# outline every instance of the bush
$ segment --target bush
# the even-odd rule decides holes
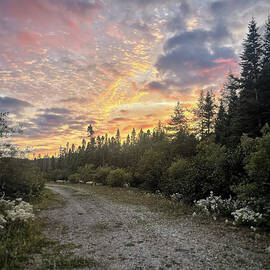
[[[205,199],[202,199],[196,202],[196,205],[202,209],[205,213],[215,216],[215,217],[220,216],[224,216],[231,217],[231,213],[242,207],[244,205],[238,200],[233,200],[231,196],[227,199],[222,199],[221,196],[214,196],[213,192],[211,191],[209,196]]]
[[[152,151],[154,150],[147,150],[143,155],[137,165],[137,169],[135,174],[136,180],[135,184],[136,186],[140,186],[148,190],[153,191],[159,190],[161,186],[161,183],[164,172],[166,172],[167,168],[167,163],[162,152]]]
[[[94,182],[99,183],[106,184],[106,181],[107,177],[112,169],[111,167],[98,167],[96,170],[96,171],[93,177],[94,181]]]
[[[231,213],[235,220],[235,221],[238,225],[242,224],[249,225],[256,225],[263,221],[262,214],[258,213],[257,213],[248,207],[246,206]]]
[[[118,168],[120,169],[111,170],[108,176],[107,177],[107,184],[111,186],[112,187],[123,187],[125,183],[130,183],[131,179],[131,175],[132,174],[128,173],[122,169]]]
[[[32,205],[20,199],[10,201],[8,200],[0,199],[0,269],[25,269],[25,265],[29,259],[33,256],[33,249],[37,249],[40,245],[41,236],[38,222],[34,219],[33,207]]]
[[[68,180],[72,183],[80,183],[78,182],[82,179],[80,179],[80,174],[78,173],[77,173],[70,175],[68,178]]]
[[[33,167],[30,161],[11,158],[2,158],[0,161],[0,165],[1,169],[0,174],[0,193],[4,194],[8,198],[15,198],[20,197],[24,199],[28,199],[38,196],[44,187],[45,181],[42,174],[38,168]]]
[[[170,167],[168,168],[167,173],[163,178],[161,186],[161,190],[167,195],[176,194],[178,193],[181,194],[183,187],[187,181],[187,175],[188,171],[189,163],[188,161],[182,158],[172,163]]]
[[[47,174],[48,179],[52,181],[60,180],[64,180],[68,179],[69,174],[70,176],[70,171],[67,169],[55,169],[53,170]]]
[[[243,178],[241,183],[236,185],[232,186],[232,190],[238,195],[238,198],[243,200],[248,201],[253,210],[264,213],[270,218],[270,134],[268,124],[262,130],[263,135],[262,138],[256,138],[256,140],[246,138],[240,142],[243,142],[253,140],[253,145],[255,145],[249,152],[246,158],[246,164],[244,168],[246,170],[247,176]]]
[[[87,164],[83,167],[79,167],[78,172],[78,173],[80,176],[80,180],[82,180],[84,182],[93,181],[94,176],[95,172],[94,165],[92,164]]]
[[[182,190],[185,200],[191,202],[199,199],[204,198],[212,191],[217,194],[222,194],[225,196],[230,195],[229,180],[226,176],[226,147],[218,144],[215,144],[213,138],[208,138],[200,143],[197,149],[198,153],[191,161],[188,170],[188,174],[186,178],[187,179],[185,183],[184,190]]]

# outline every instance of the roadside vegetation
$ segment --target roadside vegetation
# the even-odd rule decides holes
[[[73,269],[81,267],[91,267],[95,265],[95,261],[91,258],[85,258],[75,255],[72,250],[76,247],[63,245],[56,241],[52,241],[44,235],[43,230],[47,226],[46,221],[38,216],[39,211],[56,207],[60,207],[65,203],[49,191],[44,189],[45,179],[43,174],[33,161],[26,159],[22,157],[22,152],[13,145],[6,143],[4,139],[19,131],[19,129],[9,127],[7,113],[0,113],[0,194],[0,269],[8,270],[27,269]]]

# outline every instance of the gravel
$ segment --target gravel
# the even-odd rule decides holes
[[[160,213],[152,212],[145,207],[115,203],[88,190],[62,185],[50,185],[46,187],[60,195],[67,202],[60,208],[45,210],[40,214],[46,217],[50,225],[47,232],[50,238],[66,243],[71,243],[76,245],[74,252],[80,256],[94,258],[98,263],[95,269],[117,270],[126,269],[130,270],[141,269],[205,269],[270,269],[270,254],[266,252],[267,242],[264,247],[254,237],[252,241],[242,233],[235,230],[229,230],[218,226],[200,224],[191,216],[179,219],[169,219]]]

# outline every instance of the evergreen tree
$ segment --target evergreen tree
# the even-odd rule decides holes
[[[136,141],[136,132],[134,128],[133,129],[131,135],[131,144],[134,145],[135,145]]]
[[[241,56],[241,61],[240,66],[242,67],[241,76],[241,80],[244,88],[251,88],[254,90],[257,79],[258,80],[261,69],[262,48],[261,39],[256,22],[253,17],[249,24],[248,29],[249,31],[246,38],[243,43],[243,48],[244,50]],[[257,93],[254,93],[257,100],[258,98]]]
[[[231,74],[229,74],[227,81],[224,86],[222,94],[222,100],[223,104],[226,114],[226,121],[223,133],[225,135],[226,139],[226,145],[229,146],[234,146],[238,143],[241,136],[241,129],[239,126],[238,120],[239,114],[239,101],[238,92],[240,88],[239,81],[239,79],[235,77]]]
[[[270,15],[265,26],[265,31],[263,39],[263,49],[262,66],[262,70],[260,79],[259,83],[260,93],[260,102],[261,106],[260,117],[263,127],[266,123],[270,124]]]
[[[126,145],[128,145],[129,147],[130,143],[130,135],[128,133],[126,140]]]
[[[216,142],[223,144],[226,144],[226,139],[227,131],[226,133],[227,127],[227,116],[223,103],[222,98],[220,101],[219,109],[217,114],[217,118],[215,122],[215,128]]]
[[[259,94],[258,81],[261,69],[262,48],[260,36],[254,17],[249,24],[249,31],[247,37],[244,41],[243,46],[243,52],[241,56],[241,61],[240,66],[242,67],[241,76],[241,88],[239,104],[239,114],[238,123],[240,127],[241,133],[246,133],[252,136],[260,135],[260,130],[262,126],[260,115],[260,104],[259,102],[260,98]]]
[[[200,94],[197,103],[196,107],[193,111],[194,117],[195,126],[195,130],[194,130],[196,134],[197,135],[201,138],[204,137],[204,131],[203,114],[204,99],[204,91],[202,90],[201,89]]]
[[[215,97],[212,91],[207,91],[203,107],[203,115],[202,113],[203,118],[204,132],[205,136],[206,136],[210,135],[213,131],[215,119],[214,120],[216,106],[215,103]]]
[[[90,142],[94,134],[94,131],[92,125],[90,124],[87,129],[88,137],[90,138]]]
[[[194,110],[196,125],[196,132],[199,136],[201,139],[206,137],[212,133],[214,129],[215,118],[215,111],[216,107],[215,102],[215,97],[212,91],[207,91],[205,96],[204,97],[204,92],[205,91],[201,90],[196,109]]]
[[[171,115],[171,118],[168,124],[169,124],[169,127],[167,128],[169,131],[173,131],[176,133],[180,132],[181,131],[186,131],[187,129],[187,121],[186,117],[184,113],[184,109],[182,107],[180,102],[178,101],[176,106],[175,106],[173,115]]]
[[[115,139],[116,139],[117,144],[121,145],[119,144],[121,144],[121,140],[120,131],[118,127],[117,131]]]

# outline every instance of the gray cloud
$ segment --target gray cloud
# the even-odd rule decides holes
[[[3,112],[9,112],[14,114],[18,116],[20,116],[23,111],[27,108],[32,106],[31,104],[25,101],[14,98],[8,97],[0,97],[0,111]]]
[[[167,29],[172,32],[180,32],[186,29],[187,27],[187,20],[193,15],[194,15],[192,11],[193,7],[191,5],[189,0],[189,4],[186,0],[182,0],[179,4],[178,8],[174,11],[174,15],[166,24]]]
[[[60,108],[55,107],[51,108],[41,109],[39,111],[47,113],[62,114],[71,114],[73,111],[70,110],[65,108]]]
[[[135,5],[140,7],[144,7],[156,5],[161,5],[161,4],[165,5],[170,3],[171,2],[175,2],[175,0],[165,0],[167,1],[161,0],[134,0],[130,1],[124,0],[119,0],[117,1],[121,4],[131,5]]]

